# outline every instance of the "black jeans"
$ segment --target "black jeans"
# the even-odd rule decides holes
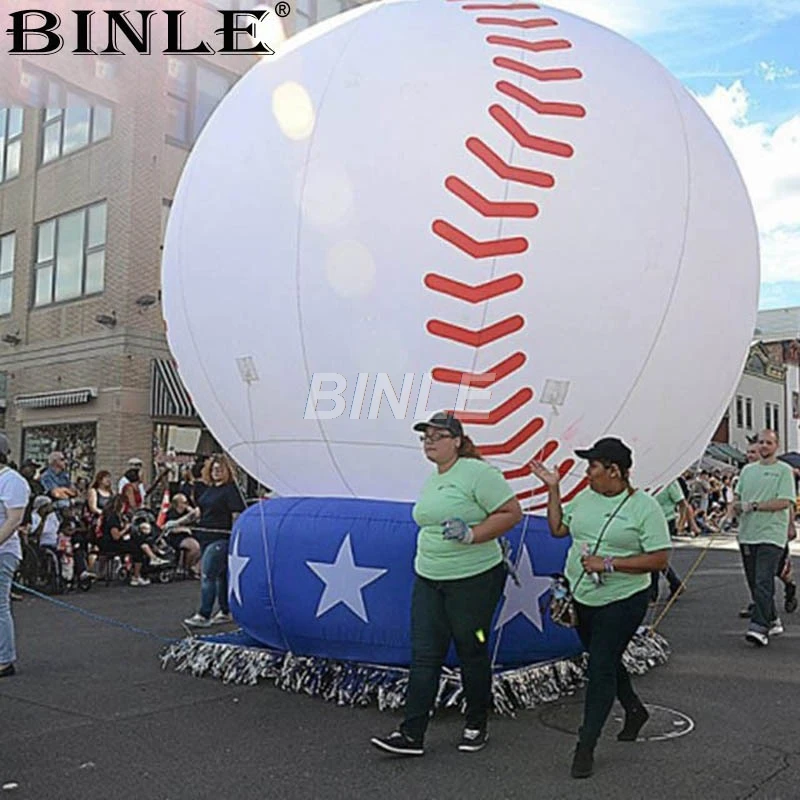
[[[645,589],[625,599],[602,606],[594,607],[576,603],[578,614],[578,634],[589,656],[588,681],[586,692],[583,723],[579,733],[580,744],[594,748],[613,705],[615,695],[628,713],[642,705],[633,689],[629,675],[622,663],[622,656],[628,644],[643,620],[648,606],[649,589]]]
[[[442,664],[445,660],[451,641],[455,642],[456,651],[461,665],[462,681],[467,708],[466,727],[485,728],[491,703],[491,668],[488,645],[492,619],[503,590],[506,577],[505,567],[501,564],[483,573],[465,579],[434,581],[417,576],[414,585],[411,610],[412,656],[404,720],[400,729],[411,739],[422,743],[436,698]]]
[[[778,617],[774,599],[774,581],[778,567],[783,555],[783,548],[771,544],[762,543],[758,544],[741,544],[740,549],[747,582],[754,606],[751,616],[750,629],[765,634]]]

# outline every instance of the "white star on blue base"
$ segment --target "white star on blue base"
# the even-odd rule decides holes
[[[229,582],[229,602],[232,597],[235,598],[239,606],[243,606],[241,591],[241,576],[244,570],[250,562],[250,557],[241,556],[238,551],[240,536],[240,529],[234,533],[233,539],[228,556]]]
[[[377,580],[388,571],[387,569],[360,567],[355,564],[350,539],[349,532],[342,543],[333,563],[305,561],[306,564],[325,585],[316,612],[318,618],[341,602],[364,622],[369,622],[362,595],[362,589]]]
[[[523,552],[518,564],[517,570],[520,583],[519,587],[511,580],[507,580],[503,604],[495,626],[496,631],[521,614],[542,633],[543,627],[540,604],[540,598],[550,590],[552,583],[551,577],[535,576],[527,547],[523,546]]]

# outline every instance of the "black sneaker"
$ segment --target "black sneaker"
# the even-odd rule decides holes
[[[741,609],[738,614],[740,618],[747,619],[751,618],[754,607],[752,603],[746,607]]]
[[[476,752],[482,749],[486,746],[488,739],[488,733],[486,728],[479,729],[465,728],[463,732],[461,740],[458,746],[459,751],[464,752]]]
[[[636,741],[640,731],[649,718],[649,714],[643,705],[634,708],[630,711],[626,711],[623,728],[617,735],[618,741]]]
[[[787,613],[792,613],[797,610],[798,606],[797,591],[797,587],[795,583],[789,583],[785,585],[785,595],[784,608]]]
[[[372,737],[370,741],[372,745],[381,750],[392,754],[404,756],[420,756],[424,755],[424,749],[422,743],[414,741],[398,730],[385,737]]]
[[[593,748],[579,744],[576,747],[571,768],[571,776],[578,779],[590,777],[593,773],[594,760],[593,757]]]

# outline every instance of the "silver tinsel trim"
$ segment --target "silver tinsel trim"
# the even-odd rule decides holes
[[[375,702],[380,710],[396,710],[404,705],[409,670],[395,667],[340,661],[218,642],[191,637],[168,646],[161,656],[162,667],[199,676],[209,675],[228,683],[254,685],[260,680],[270,680],[283,690],[317,696],[340,705],[365,706]],[[496,672],[493,678],[493,700],[496,713],[511,715],[518,709],[529,709],[574,693],[584,682],[587,659],[585,655]],[[631,674],[641,675],[656,666],[666,663],[670,653],[669,643],[661,635],[642,630],[635,635],[624,655],[624,664]],[[463,707],[463,697],[459,670],[445,667],[442,671],[436,705],[440,708]]]

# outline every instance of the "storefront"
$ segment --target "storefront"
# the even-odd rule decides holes
[[[49,454],[54,451],[61,451],[65,456],[68,471],[73,482],[84,479],[90,483],[93,479],[96,466],[95,462],[97,446],[97,425],[93,422],[85,423],[63,423],[22,428],[22,461],[30,459],[46,468]]]

